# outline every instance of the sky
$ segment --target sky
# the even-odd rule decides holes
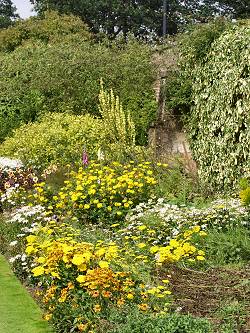
[[[20,16],[20,17],[24,19],[30,17],[30,16],[34,16],[35,14],[32,10],[33,7],[29,0],[12,0],[13,4],[16,6],[17,10],[17,12]]]

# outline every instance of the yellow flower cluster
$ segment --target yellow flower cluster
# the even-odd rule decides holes
[[[142,163],[136,166],[132,160],[129,164],[124,165],[114,162],[107,166],[93,162],[89,164],[86,168],[81,168],[76,172],[72,172],[69,180],[65,181],[65,185],[53,199],[53,205],[57,211],[61,212],[68,211],[73,212],[80,217],[84,215],[95,221],[100,219],[112,221],[112,218],[116,220],[126,214],[130,208],[136,205],[140,202],[147,199],[150,195],[154,186],[157,182],[153,175],[153,170],[149,162]]]
[[[87,325],[89,328],[89,323],[100,312],[103,313],[109,309],[108,304],[113,306],[120,307],[127,303],[135,303],[141,311],[145,311],[151,308],[153,299],[168,297],[171,293],[165,285],[146,287],[144,283],[138,277],[135,271],[126,270],[127,264],[122,251],[115,242],[106,243],[98,240],[95,244],[77,241],[77,233],[72,227],[52,221],[50,223],[37,229],[35,233],[26,237],[27,244],[26,249],[27,254],[35,266],[31,271],[34,277],[38,279],[43,287],[42,299],[48,311],[46,315],[47,320],[53,318],[57,308],[65,304],[78,311],[83,308],[90,314],[93,318],[85,318],[79,325]]]
[[[196,248],[190,241],[193,234],[198,234],[201,236],[206,236],[206,233],[200,229],[200,226],[196,226],[182,233],[175,239],[171,239],[168,245],[163,247],[159,246],[153,246],[150,248],[150,252],[155,255],[156,260],[158,265],[162,265],[163,263],[167,262],[171,263],[180,261],[185,259],[191,262],[197,261],[201,261],[205,260],[205,252]]]

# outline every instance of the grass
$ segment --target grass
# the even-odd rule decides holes
[[[42,319],[42,313],[38,306],[14,275],[11,271],[4,257],[0,255],[0,301],[0,332],[5,333],[53,333],[52,329],[48,325],[48,323]]]

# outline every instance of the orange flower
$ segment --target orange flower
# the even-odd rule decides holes
[[[117,305],[120,306],[124,305],[125,302],[123,298],[119,299],[118,298]]]
[[[112,295],[113,294],[109,291],[103,291],[102,294],[102,296],[106,298],[110,298]]]
[[[91,292],[91,296],[95,298],[99,296],[99,294],[100,294],[98,290],[94,290],[96,291]]]
[[[147,311],[149,307],[148,304],[144,303],[141,304],[140,305],[139,303],[138,308],[143,311]]]
[[[77,326],[77,327],[80,332],[85,331],[87,329],[88,325],[89,324],[82,324],[82,323]]]

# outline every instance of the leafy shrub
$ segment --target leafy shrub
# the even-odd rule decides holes
[[[28,19],[21,21],[17,21],[14,26],[7,29],[0,29],[0,51],[4,52],[8,52],[12,51],[23,43],[28,40],[33,40],[31,41],[39,40],[45,43],[52,42],[68,35],[82,34],[81,35],[82,38],[88,40],[91,36],[88,30],[87,24],[86,26],[81,19],[72,15],[59,15],[57,12],[52,11],[48,12],[45,12],[43,17],[32,17]]]
[[[250,52],[249,48],[250,38],[250,26],[245,25],[235,28],[224,34],[215,42],[207,58],[206,63],[197,68],[194,75],[196,77],[193,89],[194,106],[188,121],[189,132],[191,141],[191,147],[194,158],[197,162],[200,181],[218,190],[231,190],[236,181],[249,166],[250,157],[249,152],[250,140],[248,126],[249,122],[250,88],[249,80],[250,66],[249,60]]]
[[[211,324],[205,319],[195,318],[189,315],[170,314],[168,315],[154,316],[146,314],[140,313],[135,309],[131,310],[123,316],[119,313],[115,313],[110,317],[113,321],[117,327],[108,331],[111,333],[132,333],[174,333],[211,333],[213,332]]]
[[[250,252],[250,233],[249,229],[243,228],[238,226],[223,232],[211,228],[206,239],[205,248],[208,260],[208,261],[214,265],[236,264],[240,263],[245,264],[249,262]]]
[[[44,168],[51,164],[58,163],[64,165],[68,163],[80,164],[83,147],[85,146],[91,156],[95,156],[101,143],[103,142],[105,135],[102,129],[101,120],[95,119],[89,115],[81,116],[77,116],[66,114],[46,114],[39,122],[31,123],[24,125],[14,131],[13,137],[7,139],[0,147],[0,155],[7,155],[16,157],[21,160],[27,165],[32,165],[37,168]]]
[[[151,49],[142,43],[131,41],[125,46],[117,42],[109,45],[103,44],[96,44],[85,40],[78,34],[74,36],[68,36],[50,44],[46,44],[39,41],[33,42],[31,40],[18,48],[10,54],[0,54],[0,100],[4,107],[4,115],[11,119],[7,123],[3,122],[3,127],[0,134],[2,138],[12,128],[16,127],[21,122],[35,121],[41,114],[49,112],[66,112],[74,114],[86,114],[99,115],[98,105],[99,81],[101,76],[108,88],[114,87],[114,94],[120,96],[120,100],[124,107],[130,114],[136,126],[136,139],[138,144],[144,144],[147,140],[147,130],[154,118],[157,108],[153,88],[153,84],[155,77],[151,57]],[[15,122],[11,123],[13,110],[17,116]]]
[[[232,27],[232,22],[223,18],[219,18],[211,22],[204,24],[196,24],[188,28],[186,32],[181,35],[177,38],[177,42],[180,55],[179,68],[171,72],[166,81],[166,87],[165,91],[166,95],[166,102],[169,108],[179,110],[180,113],[185,115],[190,113],[190,108],[193,104],[193,98],[192,94],[193,88],[193,82],[195,78],[194,68],[204,63],[208,55],[213,44],[222,34],[224,32]]]

